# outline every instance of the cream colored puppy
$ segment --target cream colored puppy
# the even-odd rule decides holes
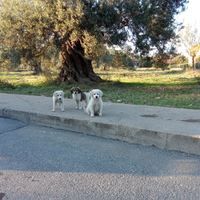
[[[60,90],[61,91],[55,91],[53,94],[53,107],[52,111],[54,112],[55,111],[55,107],[58,103],[59,104],[61,111],[65,111],[64,108],[64,92]]]
[[[102,99],[103,93],[102,91],[98,89],[93,89],[95,90],[90,91],[90,94],[91,98],[87,107],[86,111],[91,117],[95,117],[93,116],[96,115],[102,116],[103,103]]]

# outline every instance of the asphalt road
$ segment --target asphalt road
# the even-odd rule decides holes
[[[13,120],[6,118],[0,118],[0,200],[26,200],[30,199],[39,200],[73,200],[98,199],[102,200],[131,199],[163,199],[186,199],[200,199],[200,156],[191,155],[179,152],[162,150],[152,147],[146,147],[113,140],[109,140],[83,134],[79,133],[39,126],[31,125],[17,120]]]

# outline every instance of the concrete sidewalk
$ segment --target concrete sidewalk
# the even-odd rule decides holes
[[[126,104],[106,103],[104,101],[103,115],[102,117],[96,116],[92,118],[86,114],[83,110],[79,110],[75,109],[75,102],[71,99],[65,99],[65,112],[61,112],[57,106],[56,112],[52,112],[52,97],[21,95],[0,93],[0,116],[2,116],[25,121],[31,123],[51,127],[79,132],[105,138],[112,139],[150,146],[154,146],[163,149],[180,151],[192,154],[200,155],[200,110],[179,109],[171,108],[147,106],[131,105]]]

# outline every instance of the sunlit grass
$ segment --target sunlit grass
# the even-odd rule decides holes
[[[124,103],[129,104],[158,106],[182,108],[196,109],[200,109],[200,72],[198,71],[169,70],[165,71],[152,69],[140,69],[140,68],[134,71],[130,70],[117,69],[102,71],[95,69],[95,71],[101,78],[105,80],[103,83],[86,85],[76,83],[67,85],[63,83],[59,85],[56,81],[56,75],[52,75],[52,77],[48,78],[42,75],[37,76],[33,75],[31,71],[27,72],[10,72],[8,73],[0,72],[0,92],[7,93],[12,93],[32,95],[42,95],[50,97],[55,90],[63,90],[65,93],[65,97],[71,98],[70,88],[74,86],[78,86],[83,90],[90,90],[94,88],[98,88],[102,90],[104,94],[103,97],[103,101],[105,102]]]

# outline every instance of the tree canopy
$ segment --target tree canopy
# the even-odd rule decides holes
[[[183,10],[188,0],[95,0],[9,0],[11,1],[0,0],[0,40],[3,48],[8,48],[17,49],[21,55],[30,59],[41,56],[46,51],[53,46],[60,50],[62,57],[62,67],[59,76],[60,80],[66,82],[70,79],[77,81],[87,82],[92,81],[102,81],[93,71],[91,61],[102,47],[104,44],[111,45],[123,45],[127,40],[132,41],[135,48],[135,52],[148,53],[153,47],[162,52],[167,42],[175,36],[175,21],[174,16]]]
[[[188,53],[189,57],[190,55],[192,59],[192,67],[194,70],[194,61],[197,55],[197,54],[200,50],[200,35],[197,28],[193,27],[192,26],[188,24],[181,32],[180,35],[182,43],[183,43],[187,53]]]

